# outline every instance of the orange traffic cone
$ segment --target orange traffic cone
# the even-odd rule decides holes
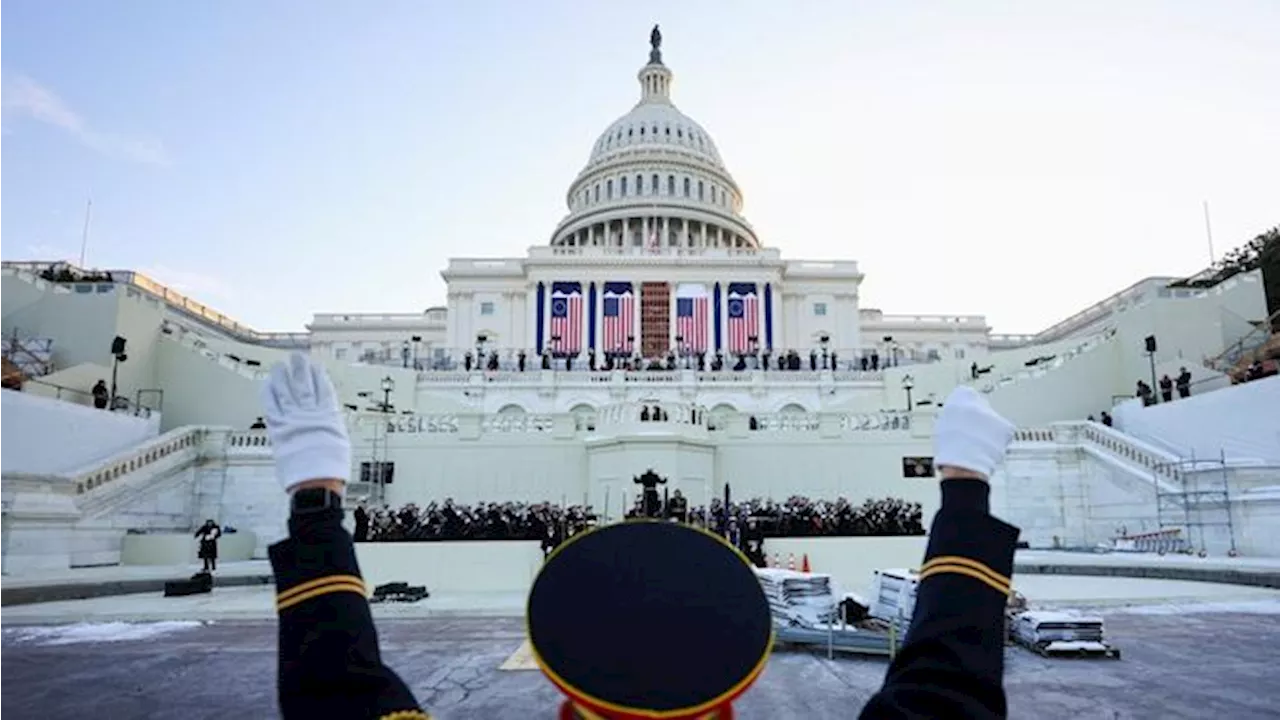
[[[796,564],[794,554],[790,552],[788,560],[788,569],[792,571],[796,571]]]
[[[801,571],[805,573],[811,573],[810,561],[806,552],[803,556],[802,561]]]

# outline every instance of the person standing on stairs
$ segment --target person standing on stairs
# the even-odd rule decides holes
[[[222,532],[221,527],[212,519],[207,519],[205,523],[195,532],[194,536],[199,539],[198,558],[202,560],[203,564],[202,572],[210,573],[216,570],[216,565],[218,554],[217,544]]]

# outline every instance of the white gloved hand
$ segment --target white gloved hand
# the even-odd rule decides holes
[[[974,472],[989,478],[1002,459],[1014,433],[1014,426],[992,409],[986,399],[970,387],[962,386],[955,389],[947,398],[935,425],[934,436],[934,463],[936,467],[949,466]]]
[[[261,391],[268,434],[272,444],[277,476],[286,493],[307,480],[330,479],[347,480],[351,466],[351,448],[345,423],[338,407],[335,391],[326,373],[301,353],[293,353],[287,362],[276,363]]]

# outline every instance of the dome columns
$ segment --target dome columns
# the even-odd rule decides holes
[[[661,216],[639,216],[604,220],[584,225],[560,236],[554,244],[563,247],[602,247],[622,250],[630,249],[638,252],[660,248],[697,249],[752,249],[756,247],[754,240],[736,230],[711,222],[679,217]]]

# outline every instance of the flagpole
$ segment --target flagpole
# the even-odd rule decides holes
[[[78,268],[84,269],[91,219],[92,201],[90,197],[87,201],[82,232],[82,240]]]
[[[1206,232],[1210,261],[1211,266],[1215,261],[1215,256],[1210,216],[1209,204],[1206,199],[1203,203],[1203,205]]]

